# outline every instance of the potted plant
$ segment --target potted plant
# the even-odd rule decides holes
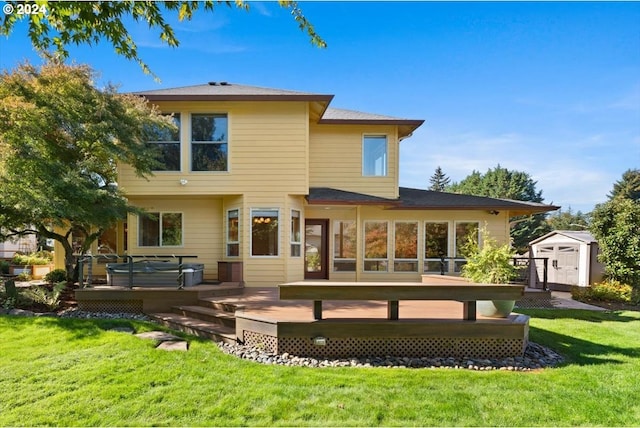
[[[515,255],[515,251],[509,244],[499,245],[496,240],[490,237],[487,229],[483,228],[481,232],[483,246],[480,248],[475,240],[468,241],[465,247],[464,252],[466,259],[466,263],[462,268],[462,276],[475,283],[490,284],[508,284],[518,277],[518,267],[514,266],[511,261]],[[515,300],[496,300],[494,301],[477,301],[477,312],[482,316],[503,318],[509,316],[515,305]]]
[[[11,273],[15,275],[23,273],[30,275],[35,279],[40,279],[51,270],[53,257],[50,251],[39,251],[29,254],[24,254],[16,253],[12,259]]]

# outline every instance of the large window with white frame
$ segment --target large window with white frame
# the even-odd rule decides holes
[[[291,257],[300,257],[301,255],[301,211],[292,209],[291,212],[291,220],[290,243],[290,253]]]
[[[279,256],[279,209],[251,209],[251,256]]]
[[[425,246],[423,271],[427,273],[430,272],[440,272],[442,268],[445,273],[449,272],[449,265],[447,257],[449,256],[449,222],[425,222],[424,229],[424,236]]]
[[[239,210],[237,209],[227,210],[227,256],[232,257],[239,257]]]
[[[386,272],[389,270],[388,251],[388,221],[364,221],[364,271],[373,272]]]
[[[180,130],[181,122],[179,113],[174,113],[166,116],[171,116],[177,129],[175,130],[162,129],[157,127],[150,130],[150,134],[147,143],[147,147],[153,151],[153,154],[158,163],[153,169],[155,171],[181,171],[180,140]]]
[[[388,172],[388,152],[387,137],[384,135],[365,135],[363,139],[362,154],[363,152],[362,167],[362,172],[364,176],[387,176]]]
[[[470,242],[479,245],[479,222],[460,221],[455,223],[455,248],[454,271],[457,272],[461,272],[462,267],[466,262],[464,254],[464,249]]]
[[[394,223],[394,272],[418,272],[418,222],[401,222],[399,221]]]
[[[142,247],[173,247],[183,245],[183,222],[182,213],[172,212],[149,212],[144,215],[139,217],[138,240],[138,245]]]
[[[228,171],[228,118],[226,114],[191,114],[191,171]]]
[[[356,272],[356,259],[357,237],[356,222],[352,220],[335,220],[333,223],[333,272]]]

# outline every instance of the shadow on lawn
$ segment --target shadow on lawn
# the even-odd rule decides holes
[[[621,314],[625,311],[596,311],[580,309],[516,309],[515,312],[521,313],[535,318],[546,319],[572,319],[591,322],[636,322],[640,323],[640,316],[636,317]]]
[[[598,343],[534,327],[530,327],[530,337],[532,341],[545,345],[564,356],[567,360],[566,364],[590,365],[605,364],[620,364],[624,363],[617,356],[623,356],[631,358],[640,358],[640,347],[623,347]]]

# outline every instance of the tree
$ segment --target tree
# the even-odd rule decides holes
[[[620,197],[637,201],[640,200],[640,169],[629,169],[622,175],[622,179],[614,183],[613,189],[608,196],[611,200]]]
[[[153,153],[147,149],[146,142],[157,129],[175,129],[171,118],[164,116],[142,98],[131,95],[118,94],[113,86],[100,90],[93,86],[94,72],[86,65],[63,65],[53,60],[38,68],[26,63],[11,72],[3,71],[0,78],[0,152],[0,239],[27,234],[35,234],[58,241],[64,249],[67,275],[69,280],[75,279],[74,250],[70,241],[72,233],[86,236],[79,250],[82,255],[102,233],[131,212],[139,212],[127,200],[116,184],[116,162],[128,163],[140,177],[148,176],[157,163]]]
[[[609,195],[609,200],[602,204],[598,204],[592,214],[592,221],[590,229],[599,244],[600,250],[599,260],[605,264],[607,276],[611,279],[628,284],[640,290],[640,198],[638,198],[638,170],[629,170],[623,174],[622,180],[615,183],[613,190]]]
[[[485,174],[475,171],[460,182],[452,184],[447,190],[458,193],[504,199],[508,199],[541,203],[543,201],[542,192],[536,189],[536,183],[526,172],[513,171],[503,168],[498,164],[495,169],[489,169]],[[535,214],[529,217],[520,216],[511,219],[511,236],[514,246],[519,253],[528,250],[528,243],[532,240],[543,235],[551,230],[545,221],[545,214]]]
[[[567,211],[559,210],[548,217],[546,221],[551,230],[586,230],[589,228],[590,216],[587,214],[583,214],[580,210],[574,213],[570,206]]]
[[[428,190],[443,192],[451,182],[450,178],[443,172],[440,166],[438,166],[429,181],[431,185]]]
[[[38,5],[37,13],[5,13],[0,30],[0,35],[9,36],[19,20],[25,19],[29,21],[28,34],[34,47],[40,51],[56,51],[63,60],[68,57],[68,46],[72,44],[78,45],[84,43],[91,45],[104,39],[112,45],[118,54],[137,62],[146,74],[152,72],[139,55],[137,46],[122,21],[127,17],[131,17],[137,22],[147,22],[150,30],[158,30],[161,42],[175,48],[180,44],[171,26],[166,22],[163,11],[176,13],[179,21],[190,20],[198,8],[210,13],[219,5],[235,6],[240,9],[249,10],[249,3],[242,0],[228,1],[136,1],[132,0],[116,1],[67,1],[57,2],[41,0],[29,6]],[[306,32],[310,38],[311,43],[319,47],[326,47],[326,42],[316,33],[312,24],[308,21],[299,7],[297,1],[278,0],[279,5],[290,10],[291,14],[301,30]],[[6,3],[16,9],[21,2],[12,1]]]

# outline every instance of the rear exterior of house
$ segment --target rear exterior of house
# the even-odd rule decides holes
[[[120,165],[119,184],[132,203],[152,215],[138,218],[132,215],[116,229],[106,232],[96,245],[93,254],[166,255],[194,255],[204,267],[204,280],[242,281],[248,286],[274,286],[281,283],[309,279],[345,281],[419,281],[422,273],[457,273],[464,262],[459,248],[469,235],[477,236],[479,227],[486,226],[492,236],[502,242],[509,242],[509,217],[556,209],[546,205],[403,188],[399,186],[399,153],[401,142],[424,122],[330,108],[333,96],[214,82],[202,85],[137,93],[173,117],[180,130],[174,135],[160,135],[148,144],[161,149],[163,167],[147,180],[136,177],[129,165]]]

